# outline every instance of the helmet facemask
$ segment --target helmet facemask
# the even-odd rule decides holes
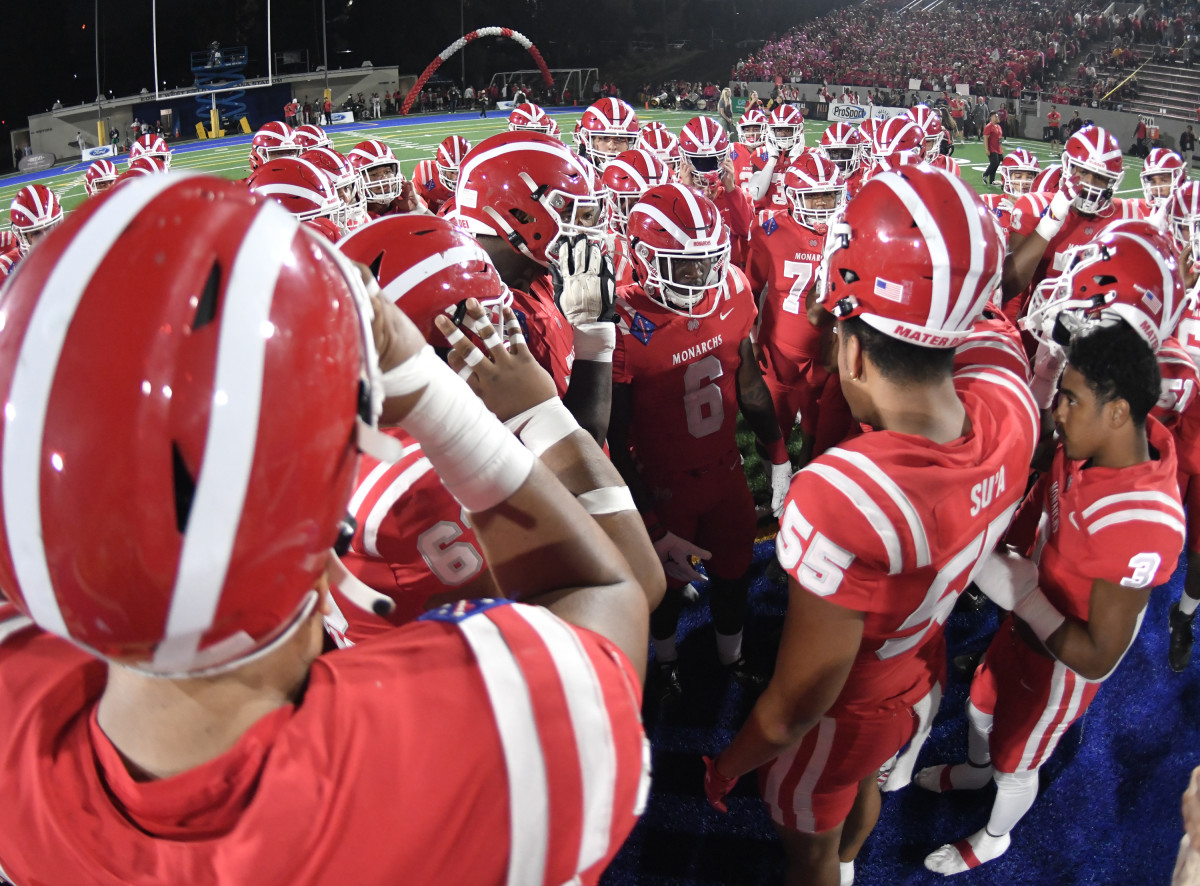
[[[1075,193],[1071,205],[1079,212],[1089,215],[1095,215],[1111,207],[1113,196],[1123,177],[1123,172],[1115,174],[1107,170],[1084,165],[1065,152],[1062,157],[1063,175],[1071,179]],[[1103,184],[1082,181],[1082,175],[1089,173],[1102,180]]]

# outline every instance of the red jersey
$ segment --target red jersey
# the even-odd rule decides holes
[[[0,279],[6,278],[13,270],[20,259],[20,254],[19,249],[15,247],[5,252],[0,252]]]
[[[1162,584],[1171,577],[1184,543],[1184,514],[1178,491],[1174,445],[1170,434],[1155,418],[1146,419],[1147,438],[1153,451],[1151,460],[1124,469],[1085,467],[1085,462],[1067,459],[1060,445],[1044,488],[1041,549],[1038,563],[1040,586],[1050,601],[1063,615],[1087,622],[1093,580],[1099,579],[1131,588],[1145,588]]]
[[[846,179],[847,189],[847,201],[856,196],[865,183],[871,171],[871,165],[868,161],[861,162],[851,175]]]
[[[1038,283],[1045,279],[1056,277],[1065,269],[1068,249],[1086,244],[1097,237],[1110,225],[1122,220],[1141,218],[1138,201],[1114,199],[1112,209],[1106,215],[1084,215],[1071,207],[1060,231],[1050,240],[1037,266],[1028,288],[1019,296],[1012,299],[1006,304],[1006,314],[1014,320],[1018,317]],[[1010,231],[1028,237],[1032,234],[1054,195],[1050,192],[1034,192],[1021,196],[1015,203],[1011,214]]]
[[[982,315],[974,322],[971,333],[956,350],[954,367],[956,371],[975,365],[988,365],[1005,369],[1027,382],[1031,381],[1031,368],[1024,349],[1020,331],[995,305],[989,305]]]
[[[992,193],[980,195],[981,200],[999,223],[1006,242],[1008,238],[1011,224],[1014,205],[1009,195],[1002,193],[998,194]]]
[[[730,232],[730,262],[740,268],[745,268],[748,240],[754,220],[754,210],[748,195],[740,189],[730,192],[720,185],[711,198],[721,213],[722,217]]]
[[[809,322],[806,310],[806,298],[823,255],[825,235],[798,223],[788,211],[765,212],[752,230],[747,273],[753,294],[763,293],[759,301],[760,320],[757,340],[770,354],[770,363],[819,359],[821,355],[820,331]]]
[[[386,620],[395,626],[417,619],[430,605],[430,599],[454,589],[479,575],[486,565],[473,531],[463,518],[461,506],[444,487],[417,442],[405,432],[394,427],[385,431],[403,444],[403,456],[392,465],[365,455],[360,458],[357,486],[347,508],[358,524],[349,551],[341,560],[354,575],[370,587],[396,601],[396,608]],[[386,622],[339,600],[339,607],[350,623],[349,638],[356,642],[387,627]]]
[[[1005,369],[973,364],[955,372],[953,383],[972,425],[968,434],[942,446],[921,437],[882,430],[868,432],[822,454],[793,477],[776,543],[779,562],[807,591],[866,614],[861,645],[844,686],[829,713],[877,708],[884,700],[917,704],[935,683],[944,682],[946,658],[943,625],[963,589],[968,585],[980,562],[1004,534],[1022,497],[1039,428],[1038,410],[1023,378]]]
[[[453,196],[452,192],[442,184],[435,164],[432,159],[426,159],[419,162],[410,178],[418,195],[424,200],[431,212],[438,214],[443,204]]]
[[[529,348],[536,361],[553,377],[560,399],[566,393],[574,360],[574,341],[571,327],[554,302],[551,278],[547,274],[532,281],[528,292],[512,288],[514,300],[513,308],[525,336]]]
[[[228,752],[179,775],[151,782],[134,779],[96,721],[97,702],[105,685],[106,665],[64,641],[14,621],[0,624],[0,751],[6,761],[7,801],[0,805],[0,866],[16,883],[179,884],[476,883],[564,884],[582,872],[582,882],[593,883],[630,830],[643,804],[648,756],[639,717],[641,683],[619,650],[599,635],[569,626],[543,608],[478,600],[445,608],[362,645],[321,655],[314,661],[301,704],[279,707],[256,722]],[[381,823],[402,821],[381,839]]]
[[[754,147],[738,142],[730,143],[730,158],[733,164],[735,180],[742,190],[748,192],[749,178],[756,170],[752,162],[753,157],[758,153],[766,154],[766,149],[762,146]]]
[[[1176,331],[1176,337],[1182,346],[1195,361],[1200,361],[1200,303],[1196,303],[1185,308]]]
[[[1151,414],[1170,429],[1178,418],[1192,406],[1200,389],[1200,374],[1192,357],[1174,336],[1166,338],[1156,355],[1162,382],[1160,398]]]
[[[735,432],[738,410],[736,376],[741,363],[740,347],[757,317],[755,305],[744,273],[730,265],[715,310],[705,318],[691,318],[674,312],[650,298],[638,284],[618,291],[618,335],[613,360],[613,383],[632,386],[631,440],[640,463],[654,475],[707,468],[736,448]]]
[[[958,162],[948,155],[940,153],[928,162],[933,166],[953,175],[961,178],[961,171]]]
[[[620,234],[610,231],[605,238],[606,249],[613,262],[615,285],[618,288],[636,283],[634,269],[634,263],[629,247],[627,238]]]
[[[764,210],[787,209],[787,204],[783,188],[784,175],[790,163],[787,155],[782,155],[775,161],[775,166],[771,174],[769,188],[765,195],[754,202],[754,208],[756,212]],[[753,168],[752,174],[764,170],[770,158],[765,148],[752,156],[751,161]]]

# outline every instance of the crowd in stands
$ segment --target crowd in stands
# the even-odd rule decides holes
[[[900,10],[885,0],[870,0],[812,20],[763,46],[758,52],[737,62],[731,74],[736,81],[814,82],[896,90],[907,89],[910,79],[921,79],[921,89],[953,91],[960,84],[968,85],[971,94],[1015,98],[1045,92],[1060,104],[1112,107],[1138,96],[1138,80],[1123,73],[1135,70],[1147,57],[1133,48],[1140,43],[1156,43],[1153,60],[1191,66],[1200,50],[1200,5],[1195,0],[1175,6],[1168,0],[1147,4],[1142,16],[1100,13],[1104,3],[1073,4],[1062,0],[1047,4],[1029,0],[994,6],[962,0],[942,4],[932,11]]]

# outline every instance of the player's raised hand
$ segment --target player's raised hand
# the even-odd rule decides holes
[[[502,317],[508,341],[496,329],[477,300],[468,298],[463,323],[482,343],[483,350],[446,316],[436,317],[435,324],[451,344],[452,350],[447,359],[450,367],[463,376],[492,412],[505,421],[545,401],[557,398],[553,380],[531,355],[515,315],[510,308],[505,308]]]

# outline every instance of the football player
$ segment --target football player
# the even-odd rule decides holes
[[[293,128],[281,121],[270,121],[259,128],[252,139],[249,155],[249,166],[252,173],[262,165],[276,158],[298,156],[302,151],[302,147],[296,142]],[[130,160],[135,158],[131,149]]]
[[[112,161],[102,158],[93,162],[85,172],[84,179],[85,189],[89,197],[93,197],[107,190],[117,182],[118,176],[117,168]]]
[[[579,146],[582,153],[602,171],[605,165],[622,152],[636,147],[640,131],[636,112],[627,102],[615,97],[607,97],[596,102],[583,112],[578,131]]]
[[[755,153],[750,161],[755,171],[749,178],[748,192],[756,211],[767,209],[786,209],[787,204],[783,191],[783,175],[790,158],[804,149],[804,121],[802,111],[789,104],[782,104],[771,110],[766,131],[766,150]]]
[[[1152,588],[1170,577],[1184,543],[1184,515],[1179,495],[1172,435],[1149,415],[1161,391],[1155,351],[1182,308],[1182,282],[1173,261],[1149,241],[1126,231],[1111,230],[1063,272],[1050,297],[1040,288],[1029,308],[1038,308],[1035,332],[1043,337],[1050,322],[1055,342],[1066,345],[1066,363],[1053,413],[1060,441],[1050,472],[1041,479],[1029,502],[1042,512],[1042,532],[1031,560],[1010,551],[993,553],[975,580],[979,588],[1011,614],[995,636],[973,680],[967,713],[970,729],[967,763],[929,767],[916,775],[917,784],[934,791],[981,787],[994,780],[996,795],[986,827],[961,841],[943,846],[925,858],[926,868],[947,875],[966,871],[1001,856],[1011,843],[1009,833],[1037,799],[1038,772],[1066,730],[1087,710],[1102,683],[1119,664],[1135,638]],[[1109,298],[1096,300],[1094,280],[1105,279]]]
[[[692,119],[681,130],[679,141],[683,161],[680,173],[680,182],[704,195],[716,205],[730,231],[730,262],[740,268],[744,268],[751,226],[754,221],[753,207],[747,195],[738,185],[728,139],[723,126],[717,118],[700,116]]]
[[[478,143],[461,164],[455,194],[456,222],[473,234],[488,254],[505,284],[514,291],[514,306],[530,350],[555,381],[558,392],[576,419],[598,440],[604,440],[610,410],[612,353],[616,337],[612,307],[614,294],[612,262],[601,250],[604,221],[602,194],[592,186],[593,169],[556,139],[533,132],[503,132]]]
[[[11,273],[17,263],[24,259],[44,236],[64,220],[64,211],[56,193],[45,185],[31,184],[20,189],[14,197],[9,209],[10,229],[16,240],[16,248],[6,252],[8,266],[5,276]]]
[[[1111,134],[1098,126],[1086,126],[1067,140],[1062,157],[1062,169],[1057,190],[1028,193],[1015,201],[1011,219],[1008,254],[1005,260],[1002,297],[1005,313],[1015,321],[1019,319],[1035,287],[1045,279],[1058,276],[1064,269],[1064,259],[1069,249],[1097,238],[1109,225],[1124,219],[1141,217],[1142,213],[1137,202],[1114,197],[1123,176],[1123,160],[1119,144]]]
[[[904,787],[937,708],[947,667],[943,625],[955,602],[1006,529],[1021,498],[1038,429],[1036,409],[1022,377],[985,363],[954,371],[955,349],[966,341],[1000,276],[1004,250],[999,232],[975,194],[958,178],[920,163],[877,175],[866,184],[831,230],[821,274],[828,285],[819,302],[836,317],[839,378],[855,419],[875,429],[815,458],[793,478],[776,543],[778,559],[789,576],[789,603],[774,677],[732,743],[707,764],[706,793],[718,810],[739,777],[758,768],[761,791],[788,857],[787,882],[829,886],[853,882],[853,860],[878,818],[880,768],[894,761],[887,788]]]
[[[981,195],[981,199],[997,219],[1007,241],[1015,200],[1030,192],[1034,181],[1040,169],[1037,158],[1022,148],[1016,148],[1005,155],[998,170],[1002,186],[1001,194],[989,193]]]
[[[679,138],[659,121],[650,121],[642,127],[639,133],[637,144],[637,148],[649,151],[671,170],[672,174],[677,177],[681,171],[682,157],[679,145]]]
[[[445,187],[439,175],[435,162],[431,157],[418,162],[410,179],[417,194],[433,214],[442,215],[443,208],[453,200],[453,191]]]
[[[634,263],[629,247],[627,228],[630,211],[645,192],[654,187],[674,181],[674,174],[650,151],[641,148],[621,153],[605,167],[602,178],[607,208],[608,231],[606,237],[606,247],[613,260],[615,284],[617,288],[634,283]]]
[[[651,632],[656,655],[656,689],[661,703],[674,704],[681,694],[675,636],[686,583],[702,578],[688,560],[692,555],[705,559],[719,659],[733,677],[759,683],[762,679],[741,654],[756,516],[734,434],[739,408],[769,455],[773,508],[779,507],[791,473],[787,451],[748,336],[757,312],[744,272],[729,264],[728,232],[714,203],[677,182],[649,189],[631,210],[627,230],[638,282],[619,291],[620,332],[612,366],[612,415],[609,427],[610,457],[630,486],[665,569],[669,591],[653,614]]]
[[[447,318],[438,327],[455,341],[455,362],[498,413],[517,420],[518,440],[432,351],[402,312],[370,292],[358,270],[278,207],[215,178],[157,176],[124,185],[119,199],[86,202],[7,289],[0,378],[7,399],[32,404],[28,420],[0,428],[6,453],[25,453],[3,466],[7,513],[40,513],[43,520],[7,520],[0,535],[4,591],[15,604],[0,613],[0,734],[12,794],[0,809],[0,866],[14,882],[98,883],[398,882],[594,882],[629,831],[645,799],[648,753],[638,715],[648,618],[646,597],[614,543],[558,478],[596,464],[609,475],[579,497],[606,500],[649,547],[623,486],[592,441],[542,408],[554,401],[552,385],[515,340],[511,355],[474,302],[467,313],[488,352],[481,355]],[[359,447],[386,447],[375,426],[381,411],[411,434],[470,517],[500,588],[525,604],[492,600],[451,606],[363,645],[323,655],[322,613],[330,611],[331,547],[343,533]],[[145,285],[123,289],[122,347],[104,333],[116,284],[132,274]],[[420,797],[421,812],[381,843],[378,824],[393,819],[401,796]],[[474,839],[478,819],[460,814],[464,795],[493,826],[488,840]],[[51,284],[60,310],[38,310]],[[78,272],[68,280],[56,272],[65,259]],[[68,360],[81,361],[86,373],[62,371]]]
[[[358,143],[347,156],[350,162],[360,175],[368,216],[372,219],[387,215],[413,212],[425,214],[429,211],[416,192],[413,184],[405,179],[401,171],[399,162],[388,145],[376,138]]]
[[[1186,170],[1181,156],[1174,151],[1164,148],[1153,148],[1145,159],[1140,177],[1145,204],[1142,214],[1147,215],[1164,204],[1174,191],[1186,179]]]
[[[752,230],[747,271],[753,293],[759,293],[759,318],[754,349],[774,403],[779,425],[786,437],[797,422],[804,432],[800,464],[842,440],[849,431],[851,422],[835,371],[830,371],[825,354],[828,336],[808,320],[816,297],[815,276],[824,252],[829,221],[845,206],[845,184],[835,163],[817,152],[807,152],[788,167],[783,183],[790,210],[764,213]]]
[[[739,187],[748,192],[750,178],[755,171],[752,159],[756,153],[764,152],[768,118],[762,110],[756,108],[747,111],[742,115],[737,124],[738,141],[730,145],[730,158],[734,167],[734,178]]]

